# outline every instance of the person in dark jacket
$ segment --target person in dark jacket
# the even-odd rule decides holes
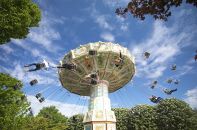
[[[48,70],[49,66],[49,64],[46,60],[42,60],[44,61],[40,63],[34,63],[23,66],[26,68],[29,68],[27,71],[30,72],[39,70],[43,69]],[[30,67],[34,66],[34,68],[30,68]]]

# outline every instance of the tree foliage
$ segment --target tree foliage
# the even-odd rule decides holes
[[[83,122],[83,118],[84,116],[80,114],[76,115],[75,115],[69,118],[69,121],[68,124],[69,122],[68,126],[69,124],[68,130],[83,130],[84,129]]]
[[[139,105],[137,106],[136,106],[130,109],[129,112],[128,116],[129,118],[128,125],[128,129],[132,129],[136,130],[140,129],[144,130],[142,129],[151,130],[157,130],[158,128],[157,129],[157,124],[154,122],[156,121],[155,114],[156,116],[155,108],[153,106],[145,105]]]
[[[24,120],[25,120],[23,126],[21,130],[53,130],[48,128],[48,127],[50,123],[51,122],[47,119],[43,117],[25,117]]]
[[[33,27],[38,26],[38,22],[40,21],[41,17],[41,13],[39,8],[36,4],[31,1],[33,0],[0,0],[0,44],[3,44],[10,41],[11,39],[12,38],[17,39],[21,39],[26,37],[29,32],[29,27]]]
[[[128,114],[129,109],[123,108],[116,108],[112,110],[115,112],[116,119],[117,123],[116,121],[116,126],[117,130],[128,130],[129,117]]]
[[[59,114],[58,108],[57,110],[55,106],[51,106],[49,107],[45,107],[42,109],[40,111],[36,117],[26,117],[26,123],[25,121],[24,126],[22,130],[67,130],[68,125],[67,121],[68,123],[68,118],[63,115],[60,112]]]
[[[20,129],[23,123],[23,117],[28,114],[28,109],[29,105],[23,93],[20,89],[22,88],[22,84],[21,81],[17,80],[18,79],[13,78],[7,74],[1,73],[0,74],[0,129],[3,130],[13,130]]]
[[[160,130],[168,130],[166,129],[175,130],[195,130],[194,128],[196,127],[193,125],[197,123],[197,122],[193,122],[191,121],[195,121],[196,117],[194,117],[194,112],[190,106],[183,101],[176,99],[167,99],[160,102],[156,107],[157,118],[157,122],[156,122]]]
[[[162,101],[162,102],[155,106],[143,105],[138,105],[130,109],[122,108],[114,109],[117,121],[116,126],[117,126],[117,130],[187,130],[196,130],[197,128],[197,111],[192,109],[190,106],[183,101],[176,99],[166,99]]]
[[[23,128],[20,130],[67,130],[68,125],[66,123],[68,122],[61,123],[63,122],[60,122],[54,123],[51,119],[45,118],[41,116],[38,116],[34,117],[26,117],[26,118]]]
[[[181,5],[182,5],[183,1],[184,0],[132,0],[128,3],[127,7],[123,8],[117,8],[116,10],[116,14],[119,15],[124,16],[128,13],[130,13],[136,18],[140,18],[138,19],[144,20],[146,15],[150,15],[154,17],[156,19],[160,19],[166,21],[169,16],[171,16],[171,8],[173,7],[177,7]],[[197,1],[195,0],[186,0],[185,2],[189,4],[191,4],[196,7],[197,7]]]
[[[59,129],[61,128],[62,130],[67,128],[67,125],[68,119],[57,110],[55,106],[49,106],[51,107],[46,107],[41,110],[38,115],[38,117],[42,117],[45,118],[50,122],[48,128],[53,128],[53,130],[60,128]]]
[[[191,118],[192,128],[193,130],[197,130],[197,109],[194,109],[193,112],[193,116]]]

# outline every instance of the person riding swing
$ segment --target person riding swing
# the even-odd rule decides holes
[[[121,51],[119,57],[114,60],[114,62],[115,66],[121,68],[124,62],[124,61]]]
[[[163,99],[164,98],[154,96],[153,94],[149,99],[150,99],[150,101],[154,103],[158,103],[162,101]]]
[[[154,89],[156,86],[158,82],[159,81],[154,80],[156,81],[153,81],[151,85],[151,89]]]
[[[35,71],[43,69],[48,70],[49,66],[49,64],[46,60],[42,60],[44,61],[40,63],[34,63],[26,65],[23,67],[27,67],[30,69],[26,71],[30,72]],[[28,67],[32,67],[33,66],[36,68],[32,68],[32,69]]]
[[[173,92],[177,91],[177,87],[176,89],[168,90],[170,89],[165,89],[163,90],[164,92],[165,93],[169,95],[171,95]]]
[[[64,68],[70,70],[76,70],[77,68],[76,64],[72,63],[73,62],[69,63],[62,63],[62,61],[60,61],[60,66],[57,66],[57,68]]]

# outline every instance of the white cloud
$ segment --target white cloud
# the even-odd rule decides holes
[[[25,41],[17,39],[13,39],[13,41],[12,39],[13,43],[17,45],[18,46],[19,46],[25,50],[31,52],[32,56],[36,57],[40,59],[44,59],[53,64],[54,64],[52,58],[48,56],[45,54],[44,53],[42,49],[38,49],[35,47],[30,46],[30,43],[29,42],[25,43]]]
[[[56,47],[55,49],[50,49],[55,47],[55,45],[53,41],[56,40],[62,39],[61,38],[59,32],[53,28],[53,24],[58,23],[59,23],[59,21],[55,21],[51,20],[52,19],[48,17],[50,16],[46,17],[44,13],[43,16],[38,28],[34,28],[30,30],[30,32],[28,36],[29,39],[33,42],[43,46],[43,47],[47,49],[46,50],[51,52],[52,51],[56,51]],[[56,23],[53,23],[54,22]]]
[[[121,23],[125,22],[125,18],[121,16],[117,15],[116,16],[116,20],[120,23]]]
[[[3,67],[0,67],[2,72],[4,72],[9,74],[14,77],[15,77],[20,80],[24,80],[25,75],[25,71],[24,70],[21,66],[21,65],[17,63],[13,63],[14,68],[13,69],[9,69],[5,67],[1,66]]]
[[[191,70],[193,70],[193,67],[189,64],[185,64],[187,65],[184,65],[177,69],[179,70],[176,71],[180,72],[174,76],[174,77],[178,78],[189,73],[189,72],[192,73]],[[194,71],[194,73],[195,73],[195,72]]]
[[[48,13],[44,12],[41,20],[39,24],[39,27],[31,28],[29,34],[28,34],[26,39],[23,40],[13,39],[12,40],[13,43],[29,51],[34,55],[40,54],[38,53],[38,49],[36,53],[34,48],[36,48],[40,47],[43,51],[56,52],[60,49],[56,41],[61,39],[60,33],[55,29],[54,25],[58,23],[62,24],[63,22],[63,20],[61,18],[57,20],[53,20],[56,19],[58,19],[47,15],[47,14]],[[32,45],[32,41],[34,45],[33,47]]]
[[[2,66],[0,66],[0,72],[5,73],[9,73],[10,71],[10,70]]]
[[[113,7],[123,7],[127,6],[127,4],[132,0],[102,0],[103,3],[109,7],[113,9],[115,8]]]
[[[121,25],[120,29],[124,31],[127,31],[128,29],[128,24],[124,24],[122,25]]]
[[[36,57],[41,56],[42,55],[38,49],[31,49],[32,55]]]
[[[93,17],[97,18],[96,19],[95,22],[98,23],[100,27],[105,29],[112,30],[113,30],[113,28],[107,21],[107,17],[103,15],[98,15]]]
[[[8,58],[10,53],[15,54],[12,52],[14,52],[13,48],[10,47],[10,44],[7,43],[7,44],[0,45],[0,50],[1,54],[0,57],[0,61],[3,61],[5,63],[9,62],[9,58]],[[4,52],[5,52],[5,53],[4,54]]]
[[[8,55],[3,53],[0,55],[0,61],[3,61],[4,63],[8,63],[9,61]]]
[[[110,31],[114,29],[113,25],[112,25],[109,23],[111,15],[110,17],[110,15],[106,15],[100,14],[101,13],[97,11],[96,8],[95,3],[93,3],[90,7],[89,9],[88,7],[88,11],[89,11],[92,13],[90,14],[95,23],[96,23],[103,29],[110,30]]]
[[[10,74],[20,80],[23,80],[25,75],[25,71],[24,70],[21,66],[21,65],[15,63],[14,66],[16,67],[14,69]]]
[[[68,18],[69,22],[71,20],[74,22],[78,23],[82,23],[86,21],[86,19],[82,17],[76,17],[72,16],[74,17]]]
[[[41,50],[35,49],[34,47],[30,46],[30,44],[28,41],[26,44],[24,40],[14,39],[11,41],[18,46],[24,49],[25,50],[29,51],[30,53],[31,51],[32,56],[37,57],[39,57],[43,59],[46,59],[48,57],[46,55],[42,54]]]
[[[108,41],[112,42],[116,40],[115,39],[114,35],[113,35],[110,33],[105,32],[104,34],[103,32],[100,36],[101,38],[107,41]]]
[[[82,105],[75,104],[71,104],[55,101],[46,99],[43,103],[39,103],[39,102],[34,96],[28,95],[27,94],[27,98],[30,103],[31,101],[31,107],[33,110],[34,115],[37,115],[42,108],[45,107],[52,106],[56,106],[57,109],[64,115],[69,117],[76,114],[83,113],[87,111],[87,107]],[[86,100],[82,101],[82,102],[86,102],[84,101]]]
[[[189,104],[191,104],[189,105],[193,108],[197,108],[197,87],[194,88],[190,90],[186,90],[188,91],[184,94],[187,96],[184,100],[185,101]]]
[[[1,48],[8,54],[12,53],[14,50],[7,44],[3,44],[5,45],[1,45],[0,48]]]
[[[188,29],[183,29],[180,33],[177,27],[177,23],[175,23],[175,25],[171,27],[167,27],[164,23],[157,21],[155,21],[154,26],[154,28],[151,36],[147,39],[146,38],[143,42],[136,44],[138,45],[131,46],[131,51],[134,55],[136,57],[137,71],[137,76],[141,77],[152,78],[157,78],[163,75],[163,73],[169,64],[169,63],[173,61],[175,57],[176,56],[180,53],[182,48],[186,46],[190,45],[190,41],[192,36],[196,34],[191,31],[190,32],[184,31]],[[147,60],[143,59],[143,52],[144,52],[147,51],[151,53],[150,58]]]
[[[126,19],[127,18],[125,18],[121,16],[116,15],[117,26],[121,26],[119,28],[115,28],[119,30],[120,28],[122,31],[126,31],[124,32],[128,31],[129,25],[129,24]]]

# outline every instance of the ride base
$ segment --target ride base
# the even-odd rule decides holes
[[[106,81],[100,81],[100,83],[94,86],[90,89],[90,97],[88,111],[85,115],[84,118],[83,122],[84,124],[84,130],[116,130],[116,120],[114,112],[111,109],[110,100],[108,97],[108,82]]]

